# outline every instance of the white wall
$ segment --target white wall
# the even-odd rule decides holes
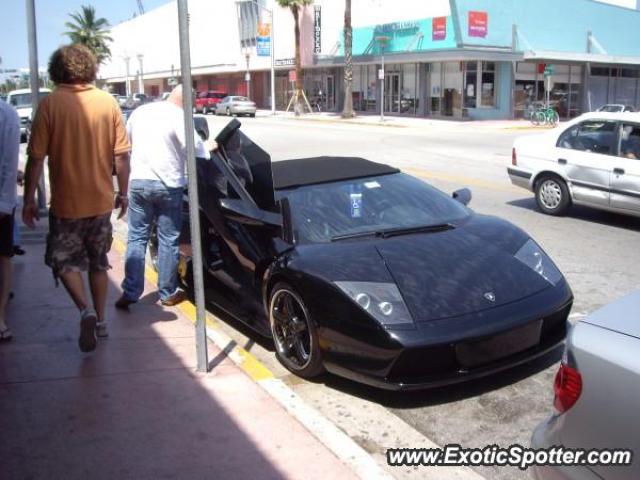
[[[138,66],[137,54],[142,53],[145,78],[170,77],[171,64],[178,72],[180,65],[177,6],[175,0],[167,4],[116,26],[111,29],[111,35],[114,41],[111,45],[112,57],[111,61],[101,66],[99,76],[107,79],[124,78],[126,69],[123,57],[130,56],[130,76],[135,76]],[[189,5],[192,74],[240,71],[244,70],[247,61],[240,48],[235,0],[190,0]],[[276,33],[276,58],[290,58],[294,57],[293,24],[292,16],[289,11],[278,8],[275,13]],[[250,69],[270,69],[270,57],[257,57],[254,50],[250,59]]]

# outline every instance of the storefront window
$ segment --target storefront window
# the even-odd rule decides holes
[[[514,98],[515,108],[515,114],[516,118],[529,118],[535,106],[537,100],[536,75],[536,63],[530,63],[520,62],[516,65]]]
[[[445,62],[442,64],[443,72],[443,85],[441,99],[441,115],[448,116],[462,117],[462,97],[463,79],[462,62]]]
[[[419,98],[418,95],[418,88],[419,82],[417,64],[404,64],[402,67],[402,80],[400,104],[400,113],[415,115],[418,107]]]
[[[440,114],[441,81],[441,63],[438,62],[431,64],[429,73],[430,79],[430,110],[431,114]]]
[[[478,62],[473,61],[471,62],[466,62],[465,78],[464,93],[464,106],[467,108],[476,108],[477,90],[477,85],[478,75],[477,68]]]
[[[482,68],[480,89],[481,91],[481,107],[496,107],[496,101],[495,74],[496,67],[494,62],[481,62]]]

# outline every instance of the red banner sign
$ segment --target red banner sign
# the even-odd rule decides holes
[[[288,77],[290,82],[296,82],[297,77],[296,74],[296,70],[290,70],[288,73]]]
[[[486,37],[488,32],[488,16],[487,12],[477,11],[469,11],[468,26],[468,35],[471,37]]]
[[[432,41],[438,41],[446,39],[447,17],[436,17],[432,19]]]

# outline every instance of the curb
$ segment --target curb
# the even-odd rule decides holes
[[[249,352],[239,346],[220,329],[219,322],[214,316],[206,311],[206,336],[238,367],[274,399],[328,449],[360,478],[364,480],[373,479],[389,480],[395,478],[387,472],[360,446],[334,424],[308,404],[281,380],[276,378],[273,373]],[[196,307],[191,301],[185,301],[176,306],[192,323],[196,323]],[[126,251],[126,245],[115,230],[113,244],[115,250],[123,256]],[[157,284],[157,273],[146,263],[145,268],[145,278],[153,284]]]

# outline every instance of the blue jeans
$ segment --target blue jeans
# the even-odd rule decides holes
[[[168,188],[158,180],[132,180],[129,189],[128,224],[128,240],[125,264],[125,278],[122,283],[123,293],[128,300],[137,301],[143,293],[144,285],[145,255],[152,225],[155,219],[158,229],[158,284],[160,299],[164,300],[178,291],[178,277],[177,270],[179,259],[179,239],[182,222],[182,202],[183,188]]]

